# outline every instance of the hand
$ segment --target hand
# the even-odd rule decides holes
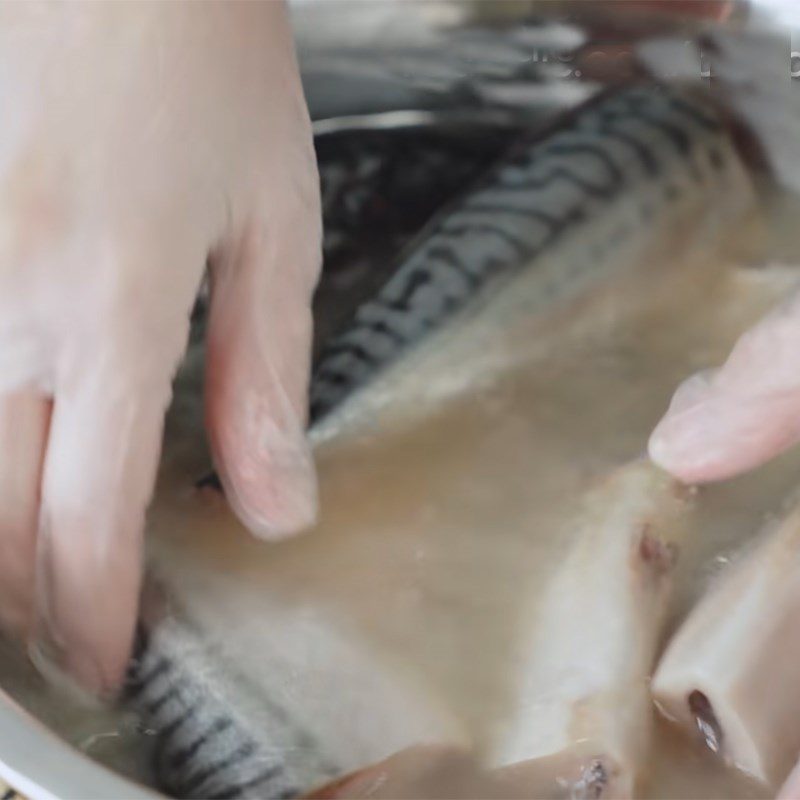
[[[800,293],[776,309],[739,339],[726,362],[720,369],[691,377],[676,391],[668,411],[651,436],[649,447],[651,459],[687,483],[700,483],[728,478],[751,469],[772,458],[800,440]]]
[[[234,510],[257,535],[277,538],[310,524],[315,514],[315,474],[304,436],[310,341],[310,297],[318,274],[320,245],[318,184],[309,123],[283,3],[201,3],[0,5],[0,94],[4,112],[0,135],[0,612],[4,624],[28,636],[92,691],[114,688],[124,675],[137,610],[144,514],[152,491],[171,380],[187,339],[189,313],[208,258],[211,268],[212,295],[207,353],[207,426],[218,468]]]

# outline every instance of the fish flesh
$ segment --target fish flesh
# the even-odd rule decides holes
[[[505,319],[553,318],[650,253],[655,241],[682,225],[687,245],[692,230],[708,237],[751,207],[751,185],[725,127],[704,101],[657,86],[645,86],[610,95],[549,132],[520,143],[459,200],[443,210],[405,250],[394,273],[373,299],[360,306],[350,326],[321,350],[311,386],[316,422],[311,434],[319,449],[352,419],[369,419],[393,400],[390,380],[415,364],[411,356],[442,347],[445,338],[474,353],[488,311]],[[175,513],[162,510],[151,525],[152,573],[163,585],[173,610],[166,620],[147,626],[146,644],[133,666],[129,696],[147,728],[155,732],[156,772],[160,785],[179,797],[288,797],[420,742],[463,744],[469,734],[428,685],[395,659],[365,647],[347,620],[309,608],[305,600],[289,601],[256,578],[277,551],[237,537],[234,556],[221,554],[207,562],[196,547],[184,544],[179,553],[166,554],[171,531],[185,528],[187,518],[204,530],[231,524],[225,511],[211,509],[199,516],[177,501]],[[174,435],[196,395],[177,397],[170,424]]]
[[[779,522],[769,522],[757,541],[721,574],[672,639],[653,678],[652,693],[662,713],[725,760],[776,789],[787,776],[800,750],[800,697],[795,690],[800,653],[800,505],[795,498]]]
[[[571,782],[573,798],[634,797],[651,741],[652,709],[648,686],[669,610],[674,577],[685,543],[698,533],[693,515],[694,493],[643,459],[620,468],[585,496],[573,531],[564,532],[573,542],[538,604],[530,637],[522,640],[514,671],[521,676],[512,711],[497,742],[496,759],[507,765],[544,755],[573,756],[573,772],[563,777]]]

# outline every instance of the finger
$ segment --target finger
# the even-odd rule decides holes
[[[211,306],[207,343],[206,420],[213,454],[227,498],[240,519],[257,535],[276,539],[312,525],[316,514],[316,479],[312,458],[305,434],[312,325],[310,303],[320,261],[320,235],[317,203],[313,200],[273,208],[264,225],[253,224],[216,266],[212,275]]]
[[[51,406],[50,402],[33,390],[24,390],[0,396],[0,618],[5,628],[16,633],[26,633],[30,623],[34,585],[34,567],[41,473]]]
[[[50,661],[54,660],[87,689],[99,693],[116,687],[123,677],[133,636],[140,580],[142,539],[145,510],[152,492],[169,385],[168,376],[134,380],[93,372],[91,366],[85,366],[77,383],[57,392],[44,470],[37,564],[36,648]]]
[[[667,413],[652,434],[649,447],[652,460],[686,482],[704,482],[727,478],[755,467],[775,456],[800,440],[800,302],[794,297],[790,302],[775,310],[738,341],[725,364],[715,373],[692,377],[677,392]]]
[[[798,762],[785,782],[778,795],[779,800],[800,800],[800,762]]]

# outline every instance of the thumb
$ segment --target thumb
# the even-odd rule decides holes
[[[305,435],[312,326],[310,305],[320,263],[320,229],[318,205],[312,194],[305,202],[289,203],[249,225],[239,239],[228,248],[212,272],[206,372],[206,423],[216,466],[227,497],[236,514],[253,533],[264,538],[280,538],[312,525],[316,515],[316,480],[312,457]]]
[[[791,300],[777,308],[738,340],[725,364],[716,372],[692,377],[677,391],[667,412],[652,434],[649,445],[651,459],[683,481],[696,483],[724,479],[754,468],[800,441],[800,295],[795,295]]]

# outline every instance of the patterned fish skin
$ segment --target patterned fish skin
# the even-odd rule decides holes
[[[339,772],[321,756],[322,748],[276,704],[262,711],[270,723],[269,748],[258,731],[251,731],[248,722],[222,697],[208,693],[208,686],[224,686],[226,678],[218,679],[213,673],[220,663],[202,644],[196,633],[177,621],[171,621],[156,629],[134,663],[126,691],[127,703],[138,709],[145,724],[157,731],[158,738],[153,767],[160,788],[173,797],[218,800],[247,797],[280,799],[297,797],[309,784],[328,780]]]
[[[312,380],[313,416],[317,421],[431,333],[469,310],[492,287],[528,270],[544,269],[559,244],[585,239],[585,255],[576,261],[576,269],[590,273],[602,249],[613,252],[635,233],[630,226],[644,226],[681,199],[682,193],[698,190],[713,194],[717,178],[737,160],[722,122],[702,102],[657,86],[644,86],[615,93],[584,110],[546,138],[525,142],[494,166],[478,185],[429,224],[401,256],[398,267],[376,296],[358,309],[351,325],[322,349]],[[297,796],[340,771],[312,731],[301,730],[277,698],[270,708],[249,708],[233,668],[186,623],[174,617],[154,630],[142,655],[132,666],[130,701],[157,736],[155,772],[160,785],[175,796],[191,798],[276,798]],[[586,236],[586,229],[596,220],[615,216],[615,200],[637,197],[635,219],[608,219],[604,241]]]
[[[0,800],[26,800],[26,798],[8,785],[5,781],[0,780]]]
[[[395,272],[375,297],[358,308],[351,326],[322,348],[314,369],[311,391],[311,420],[316,423],[349,394],[454,315],[476,301],[483,290],[523,269],[536,269],[550,250],[566,237],[577,235],[582,225],[607,204],[650,183],[666,179],[673,163],[685,161],[691,165],[693,179],[700,185],[708,176],[708,166],[722,168],[719,140],[724,136],[719,119],[703,105],[660,87],[647,86],[622,91],[578,115],[571,124],[546,139],[520,145],[511,156],[502,159],[481,184],[428,226],[408,249]],[[642,208],[643,224],[655,209]],[[665,191],[681,191],[665,180]]]

